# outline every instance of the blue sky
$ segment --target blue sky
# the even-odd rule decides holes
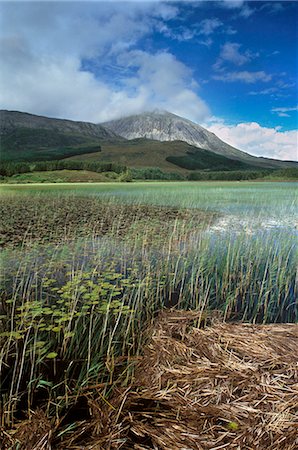
[[[99,122],[156,108],[168,110],[202,124],[226,141],[253,154],[288,159],[296,159],[297,147],[297,22],[298,7],[297,2],[280,1],[258,2],[237,0],[180,2],[152,1],[117,2],[112,0],[107,2],[23,2],[0,2],[0,61],[1,108],[24,111],[49,116]]]

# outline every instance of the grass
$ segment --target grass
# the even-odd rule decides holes
[[[289,183],[168,183],[115,184],[47,186],[2,186],[2,218],[6,239],[2,256],[1,352],[0,357],[3,413],[2,424],[7,428],[39,408],[56,424],[55,439],[62,439],[68,429],[76,429],[76,421],[69,411],[79,411],[88,391],[89,400],[99,392],[104,401],[109,402],[116,386],[130,386],[134,376],[135,365],[147,340],[146,327],[153,323],[159,310],[170,307],[196,311],[198,325],[202,324],[212,311],[225,321],[240,321],[265,324],[270,323],[296,322],[298,315],[296,273],[297,255],[295,245],[293,185]],[[233,227],[229,230],[219,226],[228,218]],[[14,237],[21,226],[24,231],[21,238]]]

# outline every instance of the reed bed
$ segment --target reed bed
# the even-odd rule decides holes
[[[102,387],[85,392],[90,417],[76,424],[76,428],[65,431],[64,440],[59,443],[59,427],[53,425],[42,411],[37,411],[30,420],[20,424],[13,434],[2,434],[3,443],[7,446],[18,443],[26,450],[55,448],[72,450],[111,449],[143,450],[150,449],[167,450],[198,449],[203,450],[212,449],[295,450],[298,444],[298,324],[268,325],[232,324],[223,323],[215,314],[204,318],[204,327],[200,313],[173,310],[161,312],[154,325],[146,329],[147,341],[143,354],[138,360],[133,383],[127,388],[117,388],[107,403],[102,400]]]
[[[109,415],[110,424],[109,435],[98,441],[103,448],[179,450],[183,448],[196,449],[257,449],[288,450],[297,448],[298,442],[298,325],[268,325],[228,324],[213,320],[212,326],[202,329],[192,325],[202,318],[197,312],[162,312],[153,329],[152,337],[137,368],[135,383],[118,398],[114,397],[117,407]]]
[[[4,223],[12,233],[5,233],[2,255],[0,329],[1,427],[0,447],[31,449],[29,441],[37,448],[85,448],[91,433],[95,440],[88,448],[216,448],[217,439],[224,434],[239,436],[240,448],[266,448],[253,446],[252,441],[241,440],[240,429],[248,433],[247,422],[258,431],[252,436],[262,436],[259,422],[269,418],[262,415],[267,407],[273,418],[276,411],[269,395],[252,402],[258,413],[240,414],[223,407],[223,422],[205,416],[204,428],[199,414],[197,420],[203,428],[202,435],[216,447],[209,447],[195,436],[184,437],[187,413],[178,421],[185,395],[193,407],[200,388],[217,415],[221,396],[234,405],[249,377],[263,389],[268,368],[268,376],[278,398],[288,391],[287,402],[295,393],[286,383],[289,374],[282,360],[272,366],[275,371],[280,363],[280,377],[270,378],[271,342],[281,342],[276,353],[288,352],[290,367],[293,355],[290,338],[295,342],[297,330],[294,325],[276,325],[297,322],[298,315],[296,262],[297,258],[292,232],[284,229],[261,230],[257,233],[210,233],[207,228],[220,215],[213,211],[162,205],[170,195],[167,191],[160,205],[143,204],[110,196],[104,198],[39,194],[6,197],[2,202]],[[149,368],[157,368],[148,349],[152,347],[166,358],[177,354],[184,349],[174,362],[169,360],[169,365],[168,386],[160,387],[169,401],[170,412],[162,411],[153,429],[138,437],[136,430],[145,422],[148,406],[150,415],[159,395]],[[209,395],[193,378],[199,376],[194,367],[199,363],[207,372],[204,381],[215,394]],[[186,438],[185,447],[168,446],[170,433],[180,426],[180,444]],[[153,388],[151,395],[155,402],[136,400],[143,395],[137,387]],[[262,347],[260,335],[264,337],[269,356],[266,364],[259,361]],[[196,354],[194,336],[205,344],[207,355]],[[273,431],[267,432],[258,442],[271,448],[269,436],[277,438]],[[223,373],[223,360],[228,357],[226,364],[233,362],[237,375],[227,366],[228,379]],[[175,423],[170,397],[173,388],[173,402],[179,406]],[[217,342],[213,360],[207,350],[212,341]],[[24,225],[25,235],[15,237],[20,222]],[[175,311],[156,319],[159,312],[173,307]],[[233,349],[229,352],[228,331],[234,336]],[[126,417],[132,416],[139,424],[135,430]],[[287,437],[290,427],[278,441],[289,445]],[[158,429],[170,429],[167,436],[158,437]],[[227,322],[249,322],[255,325],[227,325]],[[242,357],[246,341],[252,353]],[[212,386],[208,380],[217,363]],[[189,415],[190,424],[198,413],[197,409]],[[140,379],[148,371],[148,386]],[[262,384],[257,376],[259,365],[263,375]],[[134,404],[144,410],[138,418]],[[187,447],[192,438],[200,446]],[[220,347],[220,332],[224,337],[225,347]],[[236,352],[236,335],[239,334],[239,347]],[[244,374],[242,378],[237,371],[237,363]],[[147,433],[157,437],[147,442]],[[159,350],[153,345],[158,335]],[[151,346],[143,353],[149,339]],[[170,350],[170,341],[173,345],[173,355]],[[213,323],[217,316],[221,323]],[[201,406],[206,404],[200,396]],[[218,448],[226,442],[224,437]],[[255,403],[260,400],[260,409]]]

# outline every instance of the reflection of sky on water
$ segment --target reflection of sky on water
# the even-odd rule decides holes
[[[237,183],[221,185],[216,183],[212,184],[196,183],[184,185],[183,183],[178,184],[181,188],[177,189],[177,183],[173,185],[172,183],[160,185],[149,184],[146,186],[136,185],[123,189],[118,189],[109,193],[97,194],[106,198],[113,196],[116,201],[125,202],[136,202],[166,206],[193,208],[218,212],[221,216],[210,228],[210,232],[227,232],[252,234],[261,230],[292,230],[293,234],[297,233],[298,220],[297,197],[297,183]]]
[[[297,220],[294,216],[291,217],[281,216],[273,218],[274,217],[244,217],[240,215],[231,215],[225,215],[216,220],[210,227],[208,231],[212,233],[219,233],[223,234],[228,233],[244,233],[249,235],[265,231],[269,233],[276,230],[283,231],[293,235],[298,235]]]
[[[126,184],[112,184],[84,186],[74,189],[67,185],[67,189],[73,195],[79,195],[96,196],[104,200],[109,200],[124,203],[137,203],[188,208],[195,208],[216,212],[220,215],[206,231],[195,230],[185,241],[177,243],[177,247],[174,252],[188,253],[192,251],[199,251],[201,238],[209,240],[209,245],[213,246],[217,242],[217,251],[220,247],[225,248],[227,244],[237,238],[247,241],[252,241],[255,236],[262,241],[271,241],[271,246],[275,242],[283,241],[288,248],[295,246],[296,242],[298,217],[295,194],[298,183],[233,183],[229,184],[217,183],[131,183]],[[119,260],[139,258],[138,250],[134,246],[130,247],[129,242],[123,243],[107,237],[101,238],[78,244],[79,250],[72,244],[69,251],[70,255],[66,258],[77,258],[76,264],[80,265],[82,261],[87,264],[90,255],[100,253],[102,258],[107,260],[113,255],[118,255]],[[154,249],[156,259],[165,257],[168,250],[162,248]],[[54,256],[50,255],[53,250],[49,251],[49,259],[55,260]],[[53,194],[56,188],[51,186],[50,192]],[[35,253],[44,252],[41,248]],[[57,255],[58,259],[63,259],[61,255]],[[44,190],[40,187],[38,192]]]

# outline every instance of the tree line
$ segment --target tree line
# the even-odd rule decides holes
[[[0,177],[9,177],[15,175],[24,173],[60,170],[85,170],[98,173],[107,172],[112,172],[122,176],[124,181],[140,180],[195,181],[233,181],[263,179],[273,179],[278,178],[283,179],[298,180],[298,168],[275,169],[245,170],[223,171],[193,171],[187,174],[172,172],[166,172],[156,167],[152,167],[135,169],[133,168],[129,169],[127,166],[109,162],[84,161],[76,160],[53,160],[49,161],[25,162],[1,162],[0,169]]]
[[[126,166],[113,163],[107,162],[82,161],[76,160],[53,160],[51,161],[23,162],[2,162],[0,166],[0,175],[6,177],[13,176],[13,175],[31,172],[47,171],[62,170],[86,170],[99,173],[104,172],[114,172],[118,174],[128,171]]]

